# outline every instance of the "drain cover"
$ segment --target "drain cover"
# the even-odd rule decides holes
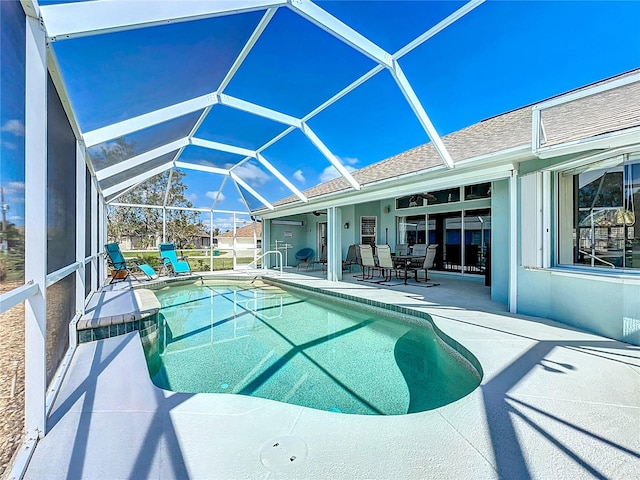
[[[305,461],[307,454],[307,444],[299,437],[291,435],[283,435],[277,437],[273,440],[264,444],[261,450],[261,463],[268,469],[273,472],[284,472],[295,468]]]

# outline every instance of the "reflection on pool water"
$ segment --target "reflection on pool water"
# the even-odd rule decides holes
[[[358,414],[396,415],[430,410],[458,400],[475,389],[480,384],[480,375],[471,364],[442,341],[430,326],[396,320],[361,308],[344,306],[331,297],[305,296],[270,285],[203,283],[165,288],[155,292],[163,308],[159,313],[157,341],[144,343],[147,361],[152,380],[159,387],[172,391],[198,393],[208,392],[250,395],[328,411]]]

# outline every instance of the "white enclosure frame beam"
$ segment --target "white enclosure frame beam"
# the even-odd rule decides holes
[[[133,133],[158,124],[210,107],[218,103],[218,99],[216,91],[208,94],[198,97],[144,114],[116,123],[87,132],[83,134],[84,143],[88,148],[119,137]]]
[[[426,132],[444,163],[449,169],[454,167],[453,161],[445,146],[414,91],[399,65],[392,55],[382,49],[324,10],[308,0],[296,0],[289,5],[295,11],[319,27],[341,40],[388,69]],[[351,183],[349,178],[345,177]]]
[[[388,69],[447,167],[453,168],[454,162],[397,61],[405,55],[484,2],[484,0],[472,0],[392,55],[344,23],[309,0],[224,0],[216,3],[192,2],[175,3],[151,0],[145,3],[144,8],[136,8],[127,0],[113,0],[109,2],[87,2],[44,6],[40,9],[51,41],[103,33],[259,10],[266,11],[219,86],[217,91],[85,133],[82,138],[88,148],[104,142],[203,109],[203,113],[187,137],[97,172],[96,179],[102,180],[174,150],[178,150],[175,161],[188,144],[224,151],[256,159],[302,201],[308,201],[305,196],[259,153],[278,141],[296,128],[300,129],[354,189],[360,190],[360,185],[340,161],[309,127],[306,122],[383,70]],[[285,6],[377,63],[375,67],[301,119],[222,93],[236,73],[267,27],[278,9]],[[287,125],[290,127],[255,151],[193,137],[212,107],[217,103]],[[110,192],[119,192],[133,184],[128,180],[104,190],[105,197]]]
[[[175,162],[170,161],[167,163],[159,166],[134,177],[128,179],[118,184],[111,187],[107,188],[102,191],[105,198],[124,189],[135,184],[140,183],[148,179],[173,167]]]
[[[309,0],[295,0],[288,5],[292,10],[316,25],[373,60],[378,63],[386,66],[391,67],[392,58],[390,54],[350,27]]]
[[[163,206],[167,206],[169,199],[170,192],[173,178],[173,175],[175,170],[172,168],[169,173],[169,175],[166,188],[163,202]]]
[[[134,157],[111,166],[100,170],[96,172],[96,178],[100,181],[140,165],[177,150],[189,144],[189,139],[185,137]]]
[[[306,123],[309,120],[314,117],[358,87],[373,77],[380,72],[384,70],[384,65],[378,65],[357,79],[349,85],[329,99],[301,119]]]
[[[266,149],[273,145],[286,136],[295,130],[297,129],[291,125],[290,127],[280,133],[264,144],[256,150],[256,153],[260,153],[264,151]]]
[[[234,154],[247,157],[246,156],[255,158],[257,152],[247,149],[243,148],[221,143],[198,138],[190,138],[190,144],[192,145],[210,149]]]
[[[144,2],[132,2],[128,0],[113,0],[106,2],[98,1],[51,5],[40,7],[46,25],[50,42],[85,36],[167,24],[259,10],[285,5],[287,0],[219,0],[215,2],[190,1],[174,2],[159,0],[148,0]]]
[[[306,203],[308,200],[306,196],[301,192],[268,161],[261,153],[256,153],[256,160],[259,162],[291,191],[302,201]]]
[[[543,149],[542,145],[544,138],[544,126],[542,118],[542,114],[543,110],[564,104],[613,89],[640,81],[640,73],[636,73],[610,82],[607,82],[554,98],[542,102],[537,104],[532,107],[532,154],[540,154]]]
[[[443,142],[421,104],[411,85],[404,74],[398,62],[394,60],[391,72],[396,82],[424,129],[427,133],[440,157],[448,168],[453,168],[454,164],[452,159]]]
[[[336,169],[351,185],[354,189],[358,190],[362,189],[360,185],[346,169],[342,163],[324,144],[308,125],[305,123],[302,128],[302,131],[307,137],[316,147],[330,162]]]
[[[409,43],[396,52],[393,56],[394,60],[397,60],[410,52],[438,33],[476,8],[487,0],[471,0],[454,12]]]
[[[196,164],[185,162],[176,161],[174,164],[176,168],[188,169],[193,170],[205,172],[215,174],[228,175],[229,170],[216,167],[209,166]]]
[[[224,78],[218,88],[218,92],[223,92],[230,82],[258,40],[277,11],[277,7],[273,8],[270,8],[266,11],[250,37]]]
[[[248,212],[244,212],[235,210],[223,210],[198,207],[165,206],[151,205],[140,204],[130,203],[116,203],[112,206],[123,207],[144,208],[162,210],[164,209],[169,210],[180,210],[200,212],[208,212],[212,211],[215,213],[229,214],[236,213],[240,215],[252,215]]]
[[[219,103],[223,105],[269,119],[276,122],[296,127],[301,128],[302,123],[300,119],[294,117],[272,109],[243,100],[224,94],[220,94]]]
[[[229,177],[228,176],[224,176],[220,185],[220,187],[216,193],[216,194],[213,200],[211,208],[212,212],[214,210],[219,198],[222,193],[224,187]]]
[[[45,34],[37,18],[26,17],[26,74],[25,97],[25,230],[29,234],[25,236],[25,278],[27,282],[32,282],[39,287],[38,292],[25,300],[25,422],[24,426],[28,439],[32,440],[42,437],[46,432],[46,347],[47,315],[46,292],[47,254],[47,70],[45,44]]]
[[[137,187],[141,182],[138,183],[130,186],[122,190],[115,194],[115,196],[111,195],[109,196],[111,197],[106,203],[108,206],[120,197],[125,194],[128,193]]]
[[[235,182],[241,186],[250,193],[257,199],[265,206],[269,209],[274,210],[273,205],[269,202],[251,187],[245,182],[236,174],[232,171],[229,171],[229,175]],[[249,213],[251,210],[249,207],[248,209]]]

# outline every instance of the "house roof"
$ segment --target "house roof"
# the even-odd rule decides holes
[[[236,237],[253,237],[254,233],[254,223],[250,223],[236,229]],[[256,232],[257,238],[261,238],[262,234],[262,222],[255,222],[256,228]],[[229,238],[233,237],[233,231],[231,230],[218,235],[218,237]]]
[[[543,112],[542,119],[546,135],[545,146],[555,145],[640,126],[640,82],[632,83],[547,108]],[[532,108],[539,104],[520,108],[485,120],[443,137],[443,141],[454,160],[454,164],[522,146],[530,146],[532,142]],[[426,143],[351,173],[364,189],[369,184],[424,171],[441,166],[441,161],[432,143]],[[303,192],[309,198],[317,197],[349,190],[350,186],[342,177],[311,187]],[[587,89],[639,74],[640,68],[548,99],[541,103],[554,99],[560,99]],[[296,197],[290,196],[274,203],[274,205],[284,205],[298,201]]]

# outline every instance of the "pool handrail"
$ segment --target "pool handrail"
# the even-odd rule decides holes
[[[283,253],[278,250],[271,250],[264,253],[248,264],[246,266],[246,270],[248,274],[251,265],[257,264],[257,262],[265,257],[270,254],[275,254],[279,255],[279,264],[280,276],[282,276],[283,272],[282,254]],[[263,264],[263,268],[265,268],[264,265],[264,261]]]

